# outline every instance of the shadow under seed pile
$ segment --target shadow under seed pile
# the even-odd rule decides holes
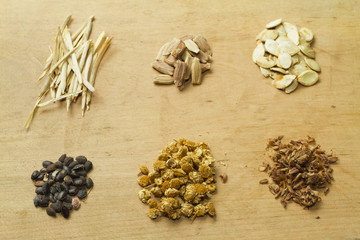
[[[214,178],[215,172],[214,165],[215,161],[212,157],[208,145],[202,142],[196,143],[182,138],[177,141],[170,143],[161,153],[153,165],[153,171],[150,172],[146,166],[141,166],[140,170],[143,175],[138,178],[138,183],[143,189],[137,194],[142,202],[149,205],[150,210],[147,214],[151,219],[155,219],[160,216],[166,216],[171,219],[178,219],[183,215],[194,219],[207,214],[211,216],[215,216],[215,208],[212,202],[208,201],[216,190],[216,186]],[[160,203],[155,199],[160,197]]]
[[[269,140],[267,148],[270,152],[271,159],[271,163],[260,167],[259,171],[267,171],[273,182],[269,184],[269,189],[276,199],[280,198],[281,203],[285,208],[287,203],[292,201],[306,208],[310,208],[320,201],[319,190],[324,189],[324,195],[328,193],[329,189],[327,186],[334,179],[332,175],[333,169],[329,166],[339,159],[331,154],[326,154],[325,151],[320,149],[320,145],[317,145],[314,138],[309,137],[305,140],[291,141],[287,144],[283,144],[281,141],[283,137],[280,137]],[[259,184],[267,184],[269,180],[263,179]]]
[[[87,178],[87,174],[92,168],[92,162],[87,160],[87,158],[83,156],[76,157],[76,160],[63,154],[60,157],[57,162],[45,161],[42,163],[43,167],[40,171],[36,170],[32,173],[31,178],[34,182],[36,195],[34,199],[34,203],[35,207],[46,207],[46,211],[49,216],[56,217],[56,213],[61,213],[64,218],[68,218],[72,209],[77,210],[80,206],[80,199],[83,199],[87,197],[88,193],[94,184],[91,178]]]

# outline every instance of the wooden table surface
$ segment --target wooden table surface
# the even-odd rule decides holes
[[[360,239],[360,233],[360,96],[360,14],[359,1],[322,1],[314,0],[252,1],[209,0],[197,1],[144,1],[2,1],[0,12],[0,239],[286,239]],[[197,218],[194,223],[185,218],[174,222],[165,218],[152,222],[145,214],[149,209],[136,198],[139,188],[136,175],[141,164],[151,166],[159,151],[169,142],[183,136],[191,140],[208,142],[216,160],[225,160],[226,166],[217,165],[217,174],[226,173],[229,178],[226,184],[218,183],[218,190],[213,199],[217,212],[216,218]],[[54,104],[38,111],[28,132],[23,127],[42,85],[35,81],[40,74],[57,29],[69,13],[74,19],[70,29],[77,29],[91,14],[96,17],[91,38],[95,39],[102,30],[115,37],[98,71],[95,94],[90,109],[83,119],[79,103],[73,105],[70,112],[66,112],[64,103]],[[317,207],[306,211],[296,204],[290,204],[286,210],[273,197],[266,187],[257,182],[265,176],[256,169],[266,159],[265,150],[267,139],[285,134],[287,140],[304,138],[309,134],[327,151],[336,153],[340,160],[333,168],[335,180],[329,193]],[[289,96],[271,86],[271,81],[262,77],[257,66],[250,60],[255,44],[255,37],[269,21],[280,17],[289,22],[312,29],[316,39],[314,46],[316,57],[322,68],[319,84],[308,88],[302,87]],[[63,152],[73,156],[85,155],[95,164],[91,175],[96,185],[78,212],[74,212],[68,220],[59,216],[55,219],[48,217],[44,210],[33,207],[34,187],[29,177],[33,170],[39,169],[43,160],[56,160]],[[158,87],[152,84],[152,76],[155,72],[150,66],[162,43],[189,33],[205,35],[214,51],[213,67],[200,86],[191,86],[180,92],[173,86]]]

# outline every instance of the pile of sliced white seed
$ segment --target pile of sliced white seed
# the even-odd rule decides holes
[[[212,52],[206,39],[200,35],[195,36],[191,35],[186,35],[180,38],[175,38],[171,41],[164,44],[160,49],[156,58],[156,61],[151,64],[153,68],[162,74],[154,76],[154,83],[161,85],[170,85],[175,84],[179,90],[183,90],[187,81],[191,79],[192,85],[199,85],[202,81],[202,73],[206,71],[210,70],[212,58]]]
[[[287,93],[292,93],[298,86],[298,82],[304,86],[312,86],[318,81],[319,77],[317,72],[320,72],[320,66],[315,60],[315,53],[311,45],[314,37],[312,32],[309,28],[304,27],[299,30],[295,25],[286,22],[282,22],[282,19],[278,19],[267,24],[265,29],[256,36],[257,46],[253,51],[252,60],[260,67],[261,73],[266,77],[273,78],[272,85],[278,89],[284,90]]]
[[[66,99],[68,111],[72,102],[76,102],[79,96],[81,96],[82,112],[83,117],[85,110],[89,110],[89,106],[92,94],[95,91],[94,86],[97,70],[102,59],[111,42],[112,37],[106,37],[104,31],[100,34],[95,43],[89,39],[91,32],[94,18],[92,15],[78,30],[71,34],[68,25],[72,19],[70,14],[65,20],[61,27],[58,28],[58,32],[55,38],[55,43],[54,50],[50,49],[50,55],[47,60],[42,73],[38,80],[45,78],[45,81],[41,89],[34,107],[25,125],[25,129],[29,127],[36,109],[58,101]],[[51,99],[45,102],[41,102],[50,91]]]

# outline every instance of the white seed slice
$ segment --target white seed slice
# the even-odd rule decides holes
[[[297,27],[293,24],[286,22],[284,22],[283,25],[287,34],[295,28],[297,31]]]
[[[282,68],[287,69],[291,66],[292,60],[290,54],[286,53],[281,53],[278,58],[279,60],[279,64]]]
[[[319,72],[321,71],[320,65],[314,60],[309,58],[305,58],[307,57],[303,58],[305,59],[305,62],[307,65],[308,66],[313,70]]]
[[[273,86],[274,86],[278,89],[284,89],[292,84],[292,83],[296,78],[296,76],[294,75],[284,75],[283,78],[279,79],[280,80],[275,80],[272,82]]]
[[[302,36],[304,40],[305,38],[305,41],[311,42],[313,39],[313,32],[309,29],[305,27],[303,27],[299,30],[301,36]]]
[[[280,38],[281,35],[282,36],[286,36],[286,32],[284,26],[282,25],[280,25],[275,28],[278,32]]]
[[[274,67],[269,69],[272,71],[277,72],[284,74],[284,75],[287,74],[287,71],[282,68]]]
[[[294,44],[298,45],[299,43],[299,34],[297,29],[296,26],[294,26],[290,28],[288,33],[287,36]]]
[[[299,63],[299,59],[298,55],[295,55],[291,57],[292,61],[292,63],[290,64],[294,65],[298,63]]]
[[[315,71],[311,70],[307,70],[298,76],[298,82],[305,86],[311,86],[315,84],[319,79],[319,77],[317,73]]]
[[[297,54],[300,50],[297,45],[296,45],[291,41],[280,41],[279,44],[279,48],[281,53],[287,53],[291,55],[291,56]]]
[[[267,57],[260,57],[260,58],[256,60],[257,65],[259,65],[261,67],[266,68],[270,68],[276,65],[276,62]]]
[[[267,78],[268,77],[270,76],[271,71],[268,69],[260,67],[260,70],[263,76]]]
[[[169,42],[165,43],[159,50],[156,58],[156,60],[162,61],[166,59],[166,54],[165,56],[164,52],[168,46],[169,44]]]
[[[266,25],[266,28],[271,29],[269,28],[273,28],[277,26],[282,23],[282,19],[281,18],[276,20],[275,20],[271,22]]]
[[[279,42],[286,41],[290,41],[286,35],[285,30],[282,31],[284,31],[284,35],[279,35],[279,36],[276,40],[276,42],[281,43]]]
[[[278,80],[282,79],[284,75],[280,73],[275,72],[271,72],[270,75],[270,77],[274,80]]]
[[[199,53],[200,49],[199,48],[195,42],[192,42],[194,41],[190,39],[186,39],[184,42],[184,43],[188,50],[190,50],[192,52],[197,53],[195,54]]]
[[[311,58],[315,58],[315,51],[308,45],[301,44],[300,46],[299,44],[299,49],[300,49],[302,53]]]
[[[269,39],[268,38],[265,42],[265,48],[267,52],[276,56],[278,56],[280,52],[279,51],[279,45],[276,41]]]
[[[294,74],[294,75],[298,76],[302,73],[310,69],[303,63],[301,61],[299,64],[295,64],[294,66],[289,69],[290,73]]]
[[[164,49],[163,54],[164,55],[166,56],[170,55],[171,52],[173,48],[177,46],[179,44],[180,40],[181,39],[176,38],[172,38],[174,39],[168,43],[166,48]]]
[[[296,78],[292,83],[292,84],[285,88],[285,93],[289,94],[296,90],[297,86],[298,88],[298,82]]]
[[[256,37],[256,39],[257,41],[262,39],[264,35],[267,30],[268,29],[265,29],[261,31]]]
[[[261,40],[264,42],[269,39],[274,40],[278,37],[278,31],[276,30],[266,30],[263,35],[262,34]]]
[[[254,50],[252,55],[252,59],[256,64],[256,60],[260,58],[261,57],[263,57],[265,53],[265,49],[263,43],[259,43],[255,49]]]

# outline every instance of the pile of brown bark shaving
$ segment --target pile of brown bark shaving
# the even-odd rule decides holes
[[[259,170],[267,173],[272,181],[269,185],[270,192],[275,195],[275,199],[280,199],[281,204],[286,207],[288,203],[292,201],[306,208],[312,207],[321,200],[319,193],[321,190],[326,195],[329,191],[328,185],[334,180],[333,175],[333,170],[329,165],[337,162],[338,158],[332,154],[325,153],[316,142],[314,138],[308,137],[303,140],[291,141],[286,144],[282,143],[283,136],[269,140],[267,147],[270,158],[270,162],[260,166]],[[268,182],[266,178],[259,182],[265,184]]]

